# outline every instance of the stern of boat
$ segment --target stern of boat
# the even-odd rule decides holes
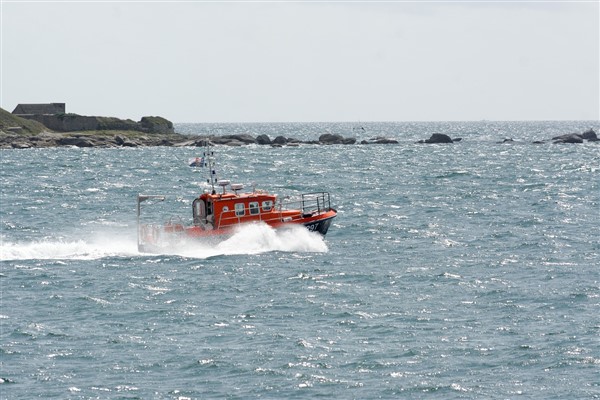
[[[154,224],[142,223],[142,203],[148,201],[152,201],[156,202],[165,200],[165,196],[161,195],[152,195],[138,194],[137,199],[137,243],[139,252],[150,253],[154,252],[157,247],[160,236],[161,227]]]

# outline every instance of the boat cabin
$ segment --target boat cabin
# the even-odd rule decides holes
[[[259,191],[239,194],[238,191],[243,189],[243,185],[237,184],[231,184],[232,192],[228,192],[225,187],[229,185],[229,181],[219,181],[219,184],[223,189],[222,193],[204,193],[197,198],[192,202],[193,224],[203,230],[221,229],[247,222],[262,221],[269,223],[273,223],[282,218],[281,212],[276,210],[275,206],[277,196],[265,192]]]

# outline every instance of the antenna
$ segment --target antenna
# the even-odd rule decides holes
[[[204,153],[205,161],[205,165],[208,169],[208,173],[209,175],[207,181],[211,186],[212,192],[215,193],[215,185],[218,181],[218,177],[216,171],[216,164],[214,156],[214,152],[211,149],[211,144],[209,139],[204,141],[205,149]]]

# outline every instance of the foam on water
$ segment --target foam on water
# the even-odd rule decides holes
[[[256,254],[273,251],[294,252],[327,252],[327,247],[322,236],[314,232],[310,232],[302,226],[292,226],[276,230],[265,224],[245,224],[237,228],[232,236],[225,239],[211,238],[189,240],[171,244],[163,249],[160,253],[200,259],[223,255]]]
[[[238,228],[233,235],[223,240],[212,238],[201,240],[191,240],[178,242],[165,247],[160,253],[200,259],[222,255],[255,254],[273,251],[296,252],[327,252],[327,247],[322,236],[316,233],[310,232],[302,226],[293,226],[282,229],[276,230],[265,224],[248,224]],[[4,261],[15,260],[50,260],[57,259],[90,260],[111,257],[118,257],[147,256],[147,254],[138,252],[135,234],[107,232],[99,234],[88,240],[44,240],[29,242],[3,242],[0,248],[0,260]]]
[[[0,260],[4,261],[17,260],[52,260],[69,259],[78,260],[91,260],[119,256],[133,256],[138,254],[137,247],[135,239],[125,236],[100,236],[87,240],[82,239],[76,240],[44,240],[28,242],[3,242],[0,248]]]

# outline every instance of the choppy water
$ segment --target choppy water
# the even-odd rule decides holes
[[[532,141],[599,126],[589,122],[477,123],[364,124],[358,140],[379,135],[395,137],[401,144],[380,146],[218,147],[221,177],[286,194],[324,189],[330,192],[339,213],[325,240],[302,230],[278,233],[261,226],[248,227],[226,241],[160,255],[138,254],[135,243],[135,199],[137,192],[174,194],[176,211],[186,212],[204,176],[186,167],[185,161],[199,152],[191,148],[1,150],[1,224],[0,399],[58,398],[62,399],[330,398],[600,398],[600,145],[532,145]],[[312,139],[326,132],[351,135],[356,124],[291,124],[179,125],[179,131],[266,134]],[[417,145],[412,142],[441,131],[464,140],[454,145]],[[509,145],[495,144],[506,136],[522,142]]]

